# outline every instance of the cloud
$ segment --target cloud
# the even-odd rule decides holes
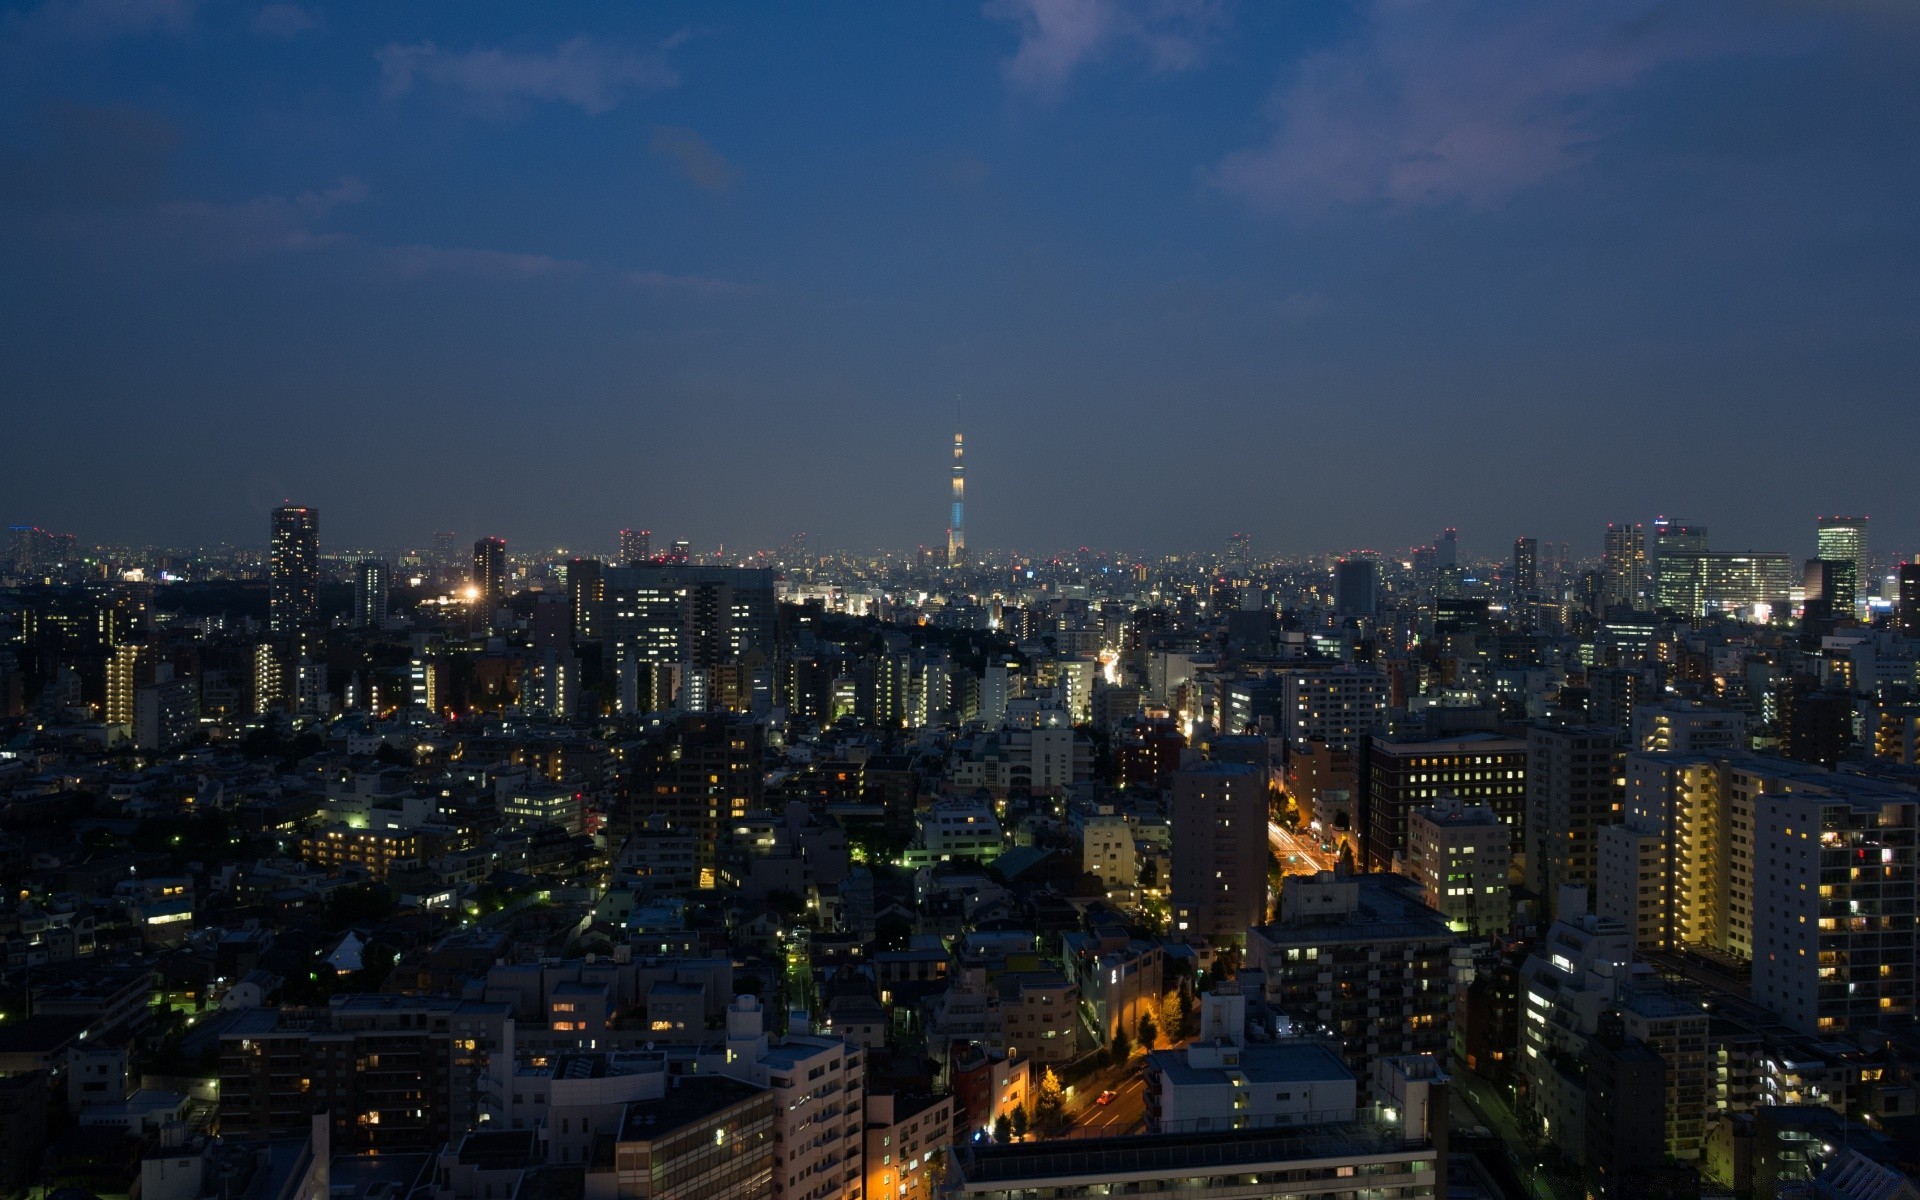
[[[282,40],[290,40],[302,34],[319,30],[323,23],[319,13],[292,3],[270,3],[258,10],[249,23],[249,31],[258,36]]]
[[[48,103],[33,115],[19,141],[0,145],[0,207],[47,210],[108,207],[154,202],[162,194],[180,138],[178,129],[159,115],[138,108]]]
[[[1115,54],[1143,56],[1150,71],[1183,71],[1199,65],[1215,35],[1226,23],[1229,11],[1223,0],[989,0],[983,11],[988,17],[1017,25],[1020,45],[1001,65],[1008,80],[1020,88],[1039,93],[1057,92],[1080,64]]]
[[[158,211],[159,220],[177,238],[189,240],[211,253],[236,254],[304,250],[349,244],[353,236],[320,228],[339,208],[363,202],[370,194],[365,182],[346,176],[329,188],[293,196],[264,196],[232,205],[197,200],[164,205]]]
[[[86,39],[161,32],[180,32],[191,26],[199,0],[47,0],[36,9],[7,15],[6,24],[9,32],[31,36]]]
[[[524,281],[554,278],[581,278],[594,274],[595,268],[587,262],[534,253],[509,252],[484,249],[413,244],[379,249],[378,255],[404,278],[416,278],[439,274],[456,274],[461,276]]]
[[[524,101],[549,101],[570,104],[591,115],[613,109],[631,91],[654,91],[676,86],[680,76],[666,59],[666,50],[679,43],[677,37],[653,53],[600,43],[584,35],[562,42],[550,53],[527,53],[496,49],[477,49],[464,53],[445,52],[430,41],[408,46],[391,44],[376,52],[387,96],[403,96],[421,82],[459,92],[486,106],[508,106]]]
[[[725,158],[690,128],[659,126],[654,129],[651,141],[651,150],[672,159],[686,178],[697,186],[716,194],[729,190],[737,180],[738,173]]]
[[[1259,209],[1310,210],[1345,204],[1417,205],[1454,202],[1485,208],[1582,161],[1618,124],[1614,102],[1660,67],[1731,51],[1732,39],[1718,38],[1684,12],[1653,3],[1470,4],[1453,0],[1376,0],[1358,37],[1305,59],[1269,103],[1274,130],[1266,141],[1228,156],[1210,175],[1211,184]]]

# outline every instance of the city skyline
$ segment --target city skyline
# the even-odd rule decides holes
[[[1436,526],[1568,540],[1640,506],[1701,515],[1724,545],[1796,551],[1807,511],[1871,512],[1885,546],[1920,544],[1904,484],[1916,413],[1913,201],[1920,192],[1915,24],[1881,9],[1619,6],[1095,6],[1028,0],[891,14],[763,8],[715,22],[704,7],[516,12],[59,3],[11,5],[0,37],[0,238],[9,430],[21,445],[75,449],[18,458],[0,482],[0,520],[79,530],[104,543],[251,542],[259,513],[290,496],[370,544],[403,545],[438,527],[558,545],[635,512],[700,544],[771,544],[800,527],[844,545],[940,545],[950,398],[966,395],[972,544],[1188,547],[1243,529],[1275,551],[1416,544]],[[1812,434],[1845,447],[1846,471],[1789,472],[1787,457]]]

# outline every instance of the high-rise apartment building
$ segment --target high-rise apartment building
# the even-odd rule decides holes
[[[1539,544],[1537,539],[1524,536],[1516,539],[1513,548],[1511,591],[1517,597],[1531,596],[1539,591],[1539,573],[1538,558]]]
[[[1418,883],[1401,875],[1324,873],[1283,877],[1276,920],[1249,932],[1245,965],[1264,971],[1267,1005],[1305,1029],[1326,1028],[1338,1039],[1341,1056],[1357,1074],[1366,1074],[1381,1057],[1404,1054],[1447,1054],[1450,1042],[1449,959],[1455,936],[1442,915],[1425,904]]]
[[[1853,564],[1854,597],[1836,600],[1835,616],[1851,615],[1854,608],[1864,603],[1872,581],[1868,553],[1868,518],[1864,516],[1819,516],[1816,522],[1816,558],[1832,562],[1845,562]]]
[[[474,604],[480,614],[482,627],[491,628],[495,613],[506,600],[507,582],[507,556],[505,540],[498,537],[486,537],[476,541],[473,546],[471,583],[474,593]]]
[[[619,533],[619,558],[622,565],[630,566],[644,564],[652,559],[650,530],[623,528]]]
[[[1602,603],[1607,608],[1640,611],[1648,607],[1648,565],[1644,525],[1636,523],[1609,523],[1605,534],[1602,573]]]
[[[1920,563],[1909,562],[1900,564],[1897,575],[1896,626],[1903,636],[1920,639]]]
[[[601,572],[601,612],[598,632],[614,663],[631,659],[642,662],[711,664],[757,650],[770,656],[776,648],[777,616],[773,573],[770,569],[662,565],[607,568]]]
[[[1174,933],[1188,940],[1241,941],[1250,927],[1264,922],[1267,912],[1268,801],[1265,772],[1244,763],[1208,762],[1172,773],[1171,870]]]
[[[1278,731],[1292,747],[1305,747],[1317,738],[1330,749],[1343,752],[1353,750],[1363,738],[1385,727],[1388,702],[1388,680],[1381,668],[1363,663],[1331,667],[1290,670],[1281,675],[1281,708],[1282,728]]]
[[[389,566],[383,560],[369,559],[356,564],[354,576],[354,621],[357,627],[376,628],[384,624],[388,614],[389,593],[391,585]]]
[[[310,507],[289,505],[274,509],[272,514],[269,571],[269,627],[275,634],[285,634],[317,624],[319,615],[318,585],[319,579],[318,511]]]
[[[1621,821],[1624,788],[1622,731],[1606,727],[1537,725],[1527,731],[1525,847],[1525,877],[1528,888],[1552,904],[1566,884],[1591,889],[1595,884],[1599,830]]]
[[[1837,1035],[1877,1025],[1911,1024],[1915,1011],[1916,896],[1915,853],[1920,830],[1920,803],[1908,792],[1861,787],[1828,793],[1815,782],[1806,789],[1764,792],[1754,800],[1755,879],[1752,998],[1804,1034]]]

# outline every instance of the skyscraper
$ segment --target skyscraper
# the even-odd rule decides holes
[[[1647,608],[1647,558],[1644,526],[1637,523],[1610,523],[1607,527],[1603,550],[1602,585],[1602,603],[1605,608],[1616,608],[1638,611]]]
[[[1226,563],[1228,569],[1238,577],[1243,578],[1251,574],[1252,558],[1250,535],[1244,532],[1236,532],[1229,535],[1227,540]]]
[[[1342,616],[1372,616],[1378,611],[1378,567],[1370,558],[1351,558],[1337,564],[1335,570],[1335,601],[1337,613]]]
[[[506,598],[506,541],[497,537],[486,537],[475,542],[473,548],[473,569],[472,584],[476,591],[474,603],[481,615],[481,625],[490,628],[494,613]]]
[[[1706,527],[1659,517],[1654,523],[1655,555],[1654,567],[1655,573],[1654,599],[1656,608],[1678,612],[1690,616],[1697,615],[1702,606],[1699,559],[1708,553],[1708,531]]]
[[[354,575],[354,623],[360,627],[378,627],[386,621],[390,583],[390,575],[387,563],[381,560],[369,559],[357,563]]]
[[[1530,537],[1516,538],[1513,549],[1513,568],[1512,589],[1516,597],[1525,597],[1537,593],[1539,580],[1538,563],[1538,540]]]
[[[957,431],[954,438],[953,459],[951,482],[951,511],[948,538],[947,561],[950,567],[958,568],[966,565],[966,544],[964,528],[964,477],[963,436]]]
[[[1853,566],[1854,595],[1846,597],[1836,597],[1835,616],[1850,616],[1854,607],[1865,600],[1872,581],[1868,563],[1868,518],[1861,516],[1819,516],[1816,522],[1816,557],[1821,560],[1836,562],[1851,562]]]
[[[1901,564],[1898,569],[1898,592],[1896,616],[1896,625],[1903,635],[1909,637],[1920,637],[1920,563],[1909,562]]]
[[[619,535],[619,551],[621,565],[634,565],[646,562],[651,558],[650,530],[642,529],[621,529]]]
[[[1264,923],[1267,913],[1267,799],[1264,773],[1251,765],[1207,761],[1172,774],[1171,839],[1172,906],[1176,936],[1183,940],[1241,941],[1250,927]]]
[[[287,633],[316,624],[318,617],[318,511],[314,508],[288,505],[275,509],[272,514],[269,574],[269,626],[275,634]]]

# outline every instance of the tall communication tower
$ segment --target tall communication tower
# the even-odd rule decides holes
[[[964,455],[962,434],[956,430],[953,446],[953,462],[951,476],[951,512],[948,533],[948,547],[947,560],[950,567],[959,568],[966,565],[966,544],[964,526]]]

